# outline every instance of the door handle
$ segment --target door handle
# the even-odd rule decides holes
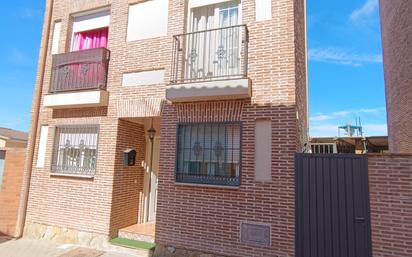
[[[365,223],[365,218],[363,217],[355,217],[355,223]]]

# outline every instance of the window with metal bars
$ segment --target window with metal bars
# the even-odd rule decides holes
[[[51,173],[55,174],[59,174],[81,176],[93,177],[96,171],[97,155],[97,149],[99,128],[98,125],[83,125],[79,126],[60,126],[56,127],[52,162]]]
[[[241,127],[239,123],[195,123],[193,124],[182,124],[178,125],[177,136],[177,145],[176,182],[202,184],[236,186],[240,185],[241,157]]]

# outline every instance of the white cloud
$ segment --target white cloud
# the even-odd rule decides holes
[[[362,114],[366,114],[381,115],[385,113],[386,108],[384,107],[379,107],[377,108],[362,109],[352,110],[345,110],[333,112],[329,114],[324,114],[320,113],[310,117],[310,121],[314,122],[318,122],[323,121],[335,119],[348,117],[353,116],[358,116]]]
[[[364,131],[366,136],[386,135],[387,135],[387,124],[364,124],[366,125],[362,125]]]
[[[330,123],[326,124],[322,124],[316,125],[310,127],[310,136],[315,137],[331,137],[338,136],[338,126],[334,124],[328,124]],[[363,124],[362,126],[364,134],[364,136],[378,136],[387,135],[387,125],[386,123],[378,124],[371,123],[369,124]],[[344,131],[341,131],[340,136],[344,136]]]
[[[311,121],[323,121],[328,120],[332,118],[332,116],[328,115],[319,114],[317,115],[316,115],[310,118]]]
[[[357,67],[367,63],[382,63],[382,54],[362,54],[338,48],[329,47],[327,48],[317,48],[309,49],[308,54],[309,60],[312,61],[332,63],[353,66]]]
[[[310,117],[310,135],[315,137],[338,136],[338,126],[343,125],[346,123],[350,123],[356,117],[361,117],[363,130],[365,136],[387,135],[387,130],[385,121],[386,113],[386,107],[378,107],[376,108],[365,108],[348,110],[344,110],[327,113],[319,113],[315,115]],[[342,130],[340,136],[343,136],[343,132]]]
[[[350,20],[354,22],[357,22],[362,21],[366,19],[376,11],[378,10],[379,5],[378,0],[366,0],[366,2],[360,7],[354,10],[350,15]]]

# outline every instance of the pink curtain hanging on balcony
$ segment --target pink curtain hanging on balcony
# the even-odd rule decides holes
[[[74,38],[73,42],[72,51],[76,51],[90,49],[103,47],[107,48],[108,36],[108,28],[102,28],[104,29],[100,29],[91,31],[79,32],[74,34]]]

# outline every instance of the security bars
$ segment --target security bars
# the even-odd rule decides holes
[[[205,184],[231,186],[240,186],[241,157],[241,144],[240,140],[241,132],[241,128],[240,124],[232,123],[199,123],[195,124],[178,124],[177,139],[176,181],[184,183]]]
[[[56,127],[51,173],[59,175],[59,174],[91,177],[94,176],[96,170],[97,156],[98,133],[99,129],[97,125],[86,125],[84,126],[62,126]]]

